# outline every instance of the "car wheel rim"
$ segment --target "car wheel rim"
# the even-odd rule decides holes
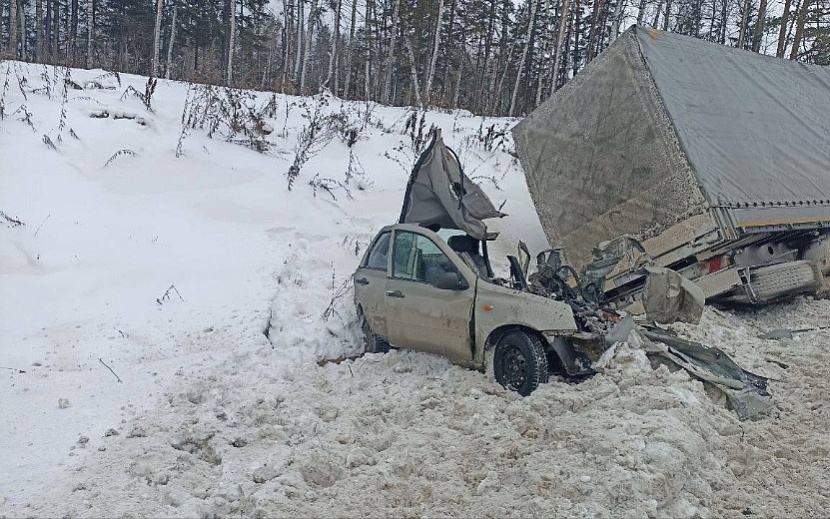
[[[526,378],[526,360],[519,348],[513,345],[508,345],[505,351],[503,358],[502,365],[507,385],[512,389],[516,389],[520,388],[524,385]]]

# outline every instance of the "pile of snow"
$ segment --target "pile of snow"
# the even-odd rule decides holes
[[[249,93],[261,105],[276,99],[266,155],[190,129],[176,158],[188,85],[159,81],[150,112],[136,96],[121,97],[128,85],[142,92],[146,78],[72,69],[71,79],[80,86],[103,81],[114,87],[62,92],[63,69],[7,62],[0,65],[0,87],[7,69],[12,78],[3,98],[7,116],[0,124],[0,210],[27,225],[0,225],[0,365],[26,371],[2,370],[0,448],[0,516],[426,516],[769,516],[818,514],[830,505],[830,489],[823,476],[830,445],[824,426],[828,417],[823,401],[830,379],[824,360],[827,334],[818,329],[781,342],[756,339],[767,328],[795,324],[813,328],[830,318],[830,302],[804,300],[742,316],[708,309],[700,326],[677,326],[682,334],[722,348],[748,369],[770,377],[777,409],[757,422],[742,423],[686,372],[653,367],[636,345],[621,344],[604,372],[578,385],[553,380],[526,399],[504,390],[487,375],[459,368],[436,356],[402,351],[353,358],[361,349],[348,280],[373,233],[397,218],[408,171],[417,156],[404,130],[411,111],[328,99],[325,111],[369,120],[353,149],[337,138],[305,165],[291,192],[285,178],[311,99]],[[508,141],[488,151],[478,138],[491,123],[498,130],[510,126],[510,120],[485,120],[463,113],[426,113],[427,124],[438,124],[468,171],[511,216],[494,224],[503,234],[493,257],[511,252],[519,236],[535,251],[546,245]],[[349,156],[357,157],[364,173],[345,179]],[[317,175],[332,181],[333,193],[308,184]],[[103,111],[135,118],[97,117]],[[20,115],[23,104],[36,131]]]

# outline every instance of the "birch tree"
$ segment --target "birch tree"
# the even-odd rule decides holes
[[[381,98],[381,102],[388,103],[392,97],[392,79],[394,67],[394,54],[396,50],[396,41],[399,23],[400,0],[395,0],[393,9],[391,31],[389,47],[384,66],[385,76]]]
[[[151,64],[150,76],[155,78],[158,74],[159,60],[161,25],[163,10],[163,0],[156,0],[156,12],[154,29],[153,48],[153,52]],[[233,13],[231,13],[231,17],[233,17]]]
[[[34,56],[36,61],[43,60],[43,39],[44,39],[42,22],[43,18],[43,7],[42,0],[35,0],[35,38],[36,38],[34,50]],[[2,29],[0,26],[0,35],[2,35]]]
[[[336,86],[332,89],[331,82],[336,70],[338,46],[339,44],[340,23],[342,4],[342,0],[336,0],[334,24],[332,32],[331,42],[331,46],[327,76],[324,84],[329,87],[332,91],[336,92]]]
[[[318,0],[312,0],[311,9],[308,18],[308,27],[307,29],[300,75],[300,91],[301,95],[305,93],[306,76],[309,62],[311,55],[312,44],[314,33],[314,28],[316,23],[316,19],[318,15]]]
[[[349,36],[347,42],[346,75],[343,94],[347,99],[350,95],[350,91],[353,65],[353,43],[355,38],[357,11],[357,0],[351,0],[352,4],[350,21]]]
[[[86,68],[88,69],[92,68],[93,50],[93,38],[95,27],[94,28],[95,12],[95,0],[89,0],[87,3],[87,39],[86,62]]]
[[[227,0],[227,5],[229,12],[229,32],[227,53],[226,86],[233,86],[233,68],[236,32],[236,23],[235,18],[236,18],[234,6],[234,0]]]
[[[551,93],[555,92],[558,88],[558,80],[567,24],[570,15],[569,11],[570,5],[570,0],[562,0],[562,3],[559,15],[559,24],[557,32],[557,42],[554,54],[553,77],[551,87]]]
[[[177,20],[178,6],[174,4],[169,41],[168,42],[167,57],[165,71],[165,79],[170,79],[170,74],[172,67],[173,51],[175,42],[177,27]]]
[[[432,86],[440,48],[440,39],[444,8],[444,0],[439,0],[432,56],[430,61],[428,70],[424,96],[426,99],[427,104],[430,104],[432,99]]]
[[[424,106],[420,92],[417,70],[416,65],[416,61],[411,40],[411,38],[407,38],[406,43],[410,64],[412,86],[418,107],[423,111]]]

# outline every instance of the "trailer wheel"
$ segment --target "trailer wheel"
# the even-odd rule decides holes
[[[501,337],[496,345],[493,357],[493,368],[496,381],[504,387],[517,392],[523,396],[527,396],[536,389],[539,385],[548,381],[548,363],[545,351],[540,339],[531,333],[516,329],[506,333]]]
[[[822,283],[822,274],[815,263],[808,261],[795,261],[759,268],[751,273],[750,284],[757,302],[765,302],[800,293],[814,292],[820,288]]]

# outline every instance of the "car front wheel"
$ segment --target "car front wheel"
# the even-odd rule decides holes
[[[511,330],[501,337],[496,345],[493,357],[493,368],[496,381],[506,388],[515,391],[524,396],[530,395],[539,385],[548,381],[548,364],[545,351],[540,339],[534,335],[521,330]]]

